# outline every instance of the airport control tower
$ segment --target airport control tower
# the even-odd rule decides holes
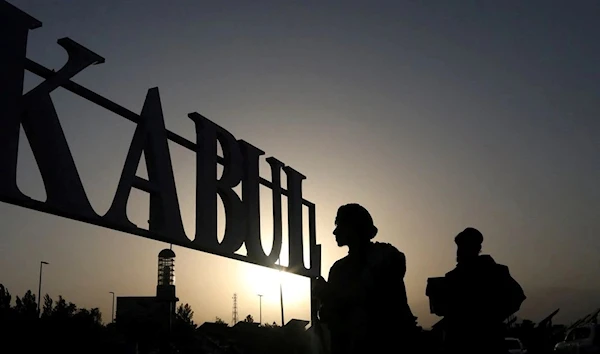
[[[176,294],[174,269],[176,256],[172,249],[163,249],[158,256],[158,278],[156,296],[158,299],[168,301],[177,301]]]
[[[117,297],[117,324],[120,329],[126,333],[128,338],[134,342],[138,340],[140,336],[148,336],[150,333],[157,338],[162,337],[170,332],[175,315],[176,309],[176,304],[179,300],[176,295],[174,265],[175,267],[175,254],[172,249],[164,249],[158,253],[158,277],[156,291],[156,296],[121,296]]]

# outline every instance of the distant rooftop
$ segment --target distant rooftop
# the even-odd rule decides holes
[[[283,327],[286,328],[292,328],[297,329],[306,330],[306,328],[310,322],[305,320],[293,319],[292,319]]]

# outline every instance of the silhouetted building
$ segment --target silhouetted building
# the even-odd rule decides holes
[[[162,339],[167,339],[169,335],[175,315],[176,304],[179,299],[176,296],[174,266],[175,254],[171,249],[164,249],[159,253],[158,260],[158,276],[156,292],[156,296],[124,296],[117,297],[116,314],[116,321],[117,327],[126,337],[130,341],[137,343],[143,343],[150,346],[159,345]]]

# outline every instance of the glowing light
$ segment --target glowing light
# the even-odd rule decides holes
[[[297,275],[264,267],[255,266],[244,267],[246,273],[244,278],[250,288],[255,293],[264,295],[263,300],[269,302],[279,304],[279,297],[280,283],[282,286],[284,303],[287,306],[303,303],[308,303],[310,297],[309,286],[310,282],[309,279]]]

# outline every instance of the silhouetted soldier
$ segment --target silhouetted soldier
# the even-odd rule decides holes
[[[504,333],[505,327],[503,321],[509,316],[518,311],[522,303],[526,298],[521,287],[510,275],[508,267],[496,263],[490,255],[480,255],[483,237],[479,231],[473,228],[467,228],[456,236],[455,241],[457,245],[457,267],[445,275],[446,281],[447,301],[445,305],[446,346],[448,353],[482,353],[491,354],[508,352],[504,342]]]
[[[391,351],[404,352],[410,345],[407,340],[414,336],[416,329],[416,319],[409,308],[403,279],[406,271],[406,257],[392,245],[384,243],[370,242],[378,233],[371,216],[365,208],[357,204],[348,204],[339,208],[335,222],[336,226],[334,233],[338,246],[349,246],[349,254],[331,267],[327,284],[322,278],[317,278],[312,293],[321,301],[320,320],[327,324],[331,335],[331,350],[333,354],[370,353],[387,353]]]

